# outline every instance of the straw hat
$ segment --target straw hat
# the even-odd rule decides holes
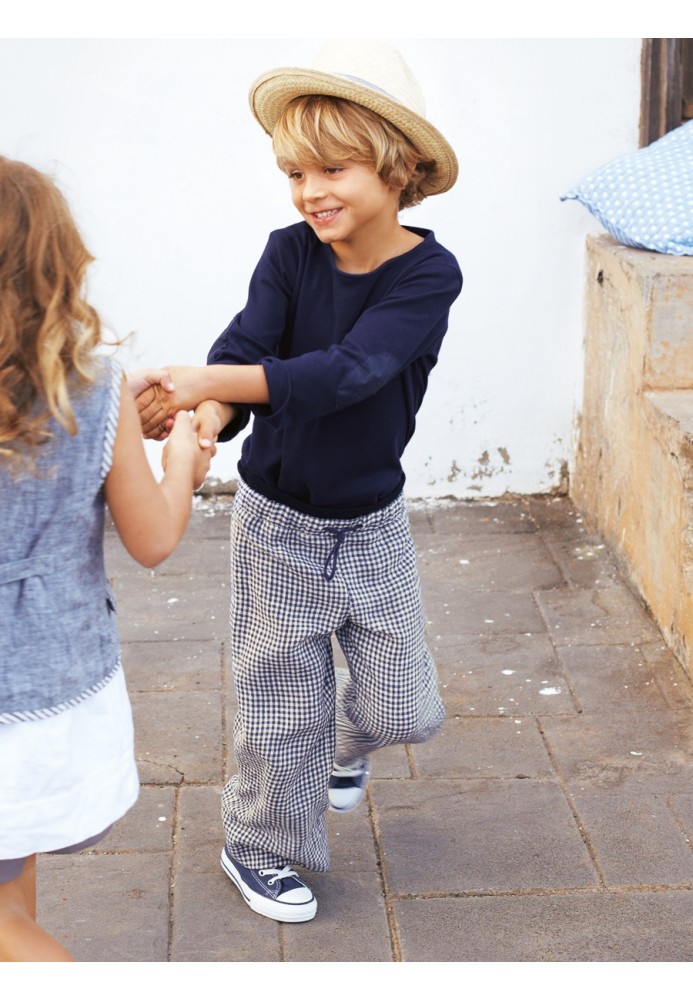
[[[420,151],[422,159],[436,161],[437,174],[422,186],[426,194],[430,195],[444,192],[453,186],[457,178],[458,166],[454,151],[439,131],[425,118],[425,101],[419,85],[399,52],[383,42],[350,39],[331,42],[320,51],[311,68],[286,67],[269,71],[258,78],[251,87],[249,97],[252,113],[270,136],[289,102],[298,97],[309,95],[333,96],[354,102],[375,112],[397,127]]]

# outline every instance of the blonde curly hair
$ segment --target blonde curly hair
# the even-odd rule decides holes
[[[24,163],[0,157],[0,458],[23,464],[37,446],[51,436],[46,422],[52,417],[73,436],[77,430],[68,392],[68,380],[87,386],[94,382],[94,350],[102,341],[101,321],[95,309],[82,297],[86,269],[93,259],[83,243],[63,195],[47,175]]]

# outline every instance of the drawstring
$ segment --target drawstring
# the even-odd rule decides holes
[[[346,534],[358,530],[358,526],[343,528],[326,528],[325,531],[335,537],[335,542],[325,562],[323,573],[324,578],[327,582],[331,581],[336,573],[339,553]]]

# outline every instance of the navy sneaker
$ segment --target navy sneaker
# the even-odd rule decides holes
[[[231,857],[225,845],[221,855],[221,865],[223,869],[239,890],[246,902],[253,911],[276,920],[286,922],[299,922],[311,920],[316,915],[317,901],[312,892],[289,865],[278,868],[271,868],[255,870],[247,868]]]
[[[370,775],[368,758],[364,757],[354,761],[350,766],[346,767],[335,764],[329,780],[328,791],[329,811],[345,813],[354,810],[360,803],[364,796],[368,779]]]

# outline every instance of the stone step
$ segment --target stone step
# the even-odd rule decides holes
[[[656,467],[650,482],[643,485],[643,540],[647,545],[647,556],[649,563],[648,601],[668,643],[690,673],[693,662],[693,389],[643,393],[643,412],[646,428],[650,430],[652,452],[657,458]]]

